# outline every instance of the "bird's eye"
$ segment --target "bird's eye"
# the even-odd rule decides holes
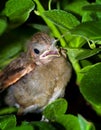
[[[38,54],[41,52],[36,48],[35,47],[34,51],[37,55]]]

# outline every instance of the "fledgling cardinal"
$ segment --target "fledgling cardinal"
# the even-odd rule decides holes
[[[20,109],[18,109],[18,113],[39,112],[41,112],[45,107],[47,105],[56,99],[63,96],[64,94],[65,88],[70,79],[71,75],[71,66],[69,62],[67,61],[65,53],[63,49],[58,49],[55,45],[55,39],[51,38],[46,34],[42,32],[40,32],[35,34],[29,42],[27,47],[27,51],[24,53],[18,58],[13,61],[1,72],[0,73],[0,89],[5,89],[6,87],[8,92],[6,96],[5,101],[9,106],[16,106]]]

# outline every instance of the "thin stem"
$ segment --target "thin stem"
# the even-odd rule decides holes
[[[49,0],[48,5],[49,10],[51,10],[51,6],[52,0]]]

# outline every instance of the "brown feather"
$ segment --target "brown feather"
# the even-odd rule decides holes
[[[26,57],[24,53],[23,55],[22,55],[18,58],[11,62],[4,70],[0,72],[0,88],[1,90],[6,88],[15,83],[16,82],[25,75],[32,71],[35,67],[35,63],[31,61],[28,60],[28,62],[26,62]]]

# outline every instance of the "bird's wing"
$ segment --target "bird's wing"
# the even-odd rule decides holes
[[[0,90],[2,90],[8,87],[13,84],[17,81],[22,77],[32,71],[35,67],[35,63],[33,62],[28,62],[27,63],[26,58],[24,58],[20,57],[16,59],[9,64],[4,70],[0,72]]]

